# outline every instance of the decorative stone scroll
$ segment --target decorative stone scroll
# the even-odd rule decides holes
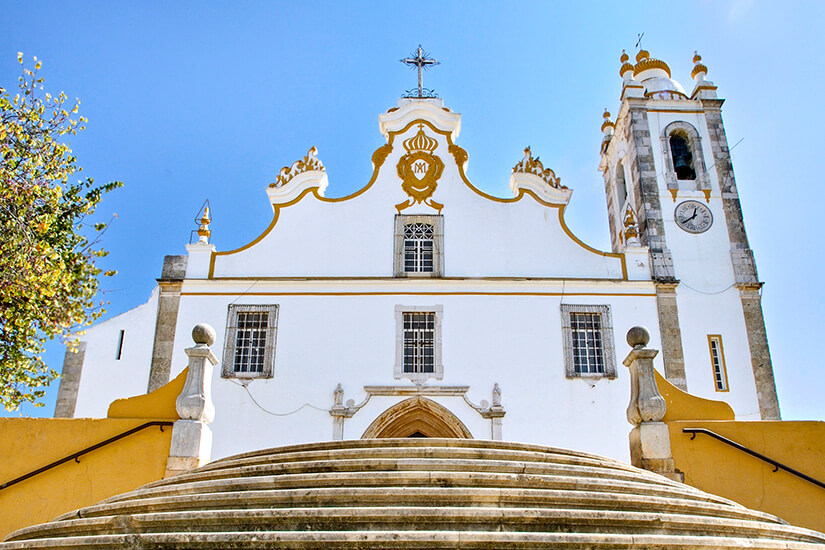
[[[284,167],[280,170],[275,182],[268,186],[277,188],[285,185],[299,174],[310,171],[318,171],[325,172],[325,168],[320,160],[316,157],[317,153],[316,147],[312,146],[309,150],[306,156],[301,159],[296,161],[289,167]]]
[[[520,172],[533,174],[543,179],[549,186],[559,189],[568,189],[560,184],[560,178],[556,177],[555,173],[549,168],[545,169],[539,157],[533,158],[531,153],[531,149],[529,146],[524,149],[524,158],[513,167],[512,172],[516,173]]]
[[[572,191],[565,186],[561,185],[560,180],[551,169],[545,168],[538,157],[533,158],[530,147],[526,147],[524,151],[524,157],[513,167],[510,179],[510,188],[514,193],[518,193],[520,189],[528,190],[541,200],[553,204],[567,204]]]

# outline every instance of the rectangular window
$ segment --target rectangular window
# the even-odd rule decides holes
[[[237,325],[233,368],[234,372],[262,372],[266,348],[266,334],[268,326],[267,319],[269,315],[265,312],[238,312],[237,317]]]
[[[273,368],[276,334],[278,305],[247,305],[231,304],[228,311],[226,336],[222,369],[222,377],[261,378],[272,378]]]
[[[118,342],[116,354],[116,360],[121,360],[123,347],[124,342],[125,330],[121,329],[119,333],[119,337]]]
[[[397,305],[395,309],[396,321],[396,362],[394,370],[395,379],[407,378],[414,382],[426,382],[429,378],[443,379],[443,366],[441,362],[441,321],[443,314],[443,309],[442,305],[426,306],[405,306]]]
[[[604,374],[604,362],[602,341],[601,316],[596,313],[570,313],[570,318],[572,334],[573,358],[574,369],[577,374]]]
[[[599,377],[616,378],[612,320],[609,306],[595,305],[577,305],[561,304],[561,313],[566,376],[570,378],[581,377]]]
[[[435,312],[403,312],[404,360],[403,369],[405,373],[434,373]]]
[[[426,223],[412,223],[404,225],[404,272],[409,273],[428,273],[433,272],[434,266],[434,245],[433,241],[434,233],[434,229],[433,225]]]
[[[721,335],[708,335],[709,348],[716,391],[724,392],[729,390],[723,349]]]
[[[443,272],[443,216],[437,215],[395,215],[395,250],[394,273],[396,277],[441,277]]]

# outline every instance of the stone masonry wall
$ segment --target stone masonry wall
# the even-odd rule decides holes
[[[171,364],[180,299],[181,284],[185,275],[187,260],[187,256],[165,256],[161,279],[158,280],[159,287],[158,308],[151,364],[147,392],[151,392],[170,381]]]
[[[86,346],[86,342],[79,342],[78,347],[76,352],[67,349],[64,356],[63,366],[54,413],[54,418],[73,418],[74,416],[82,370],[85,357]]]
[[[650,247],[651,262],[654,280],[665,284],[657,285],[657,301],[666,377],[681,389],[687,389],[684,362],[684,355],[675,290],[677,282],[674,276],[672,258],[666,242],[659,187],[653,153],[645,100],[636,101],[630,100],[629,123],[625,125],[626,131],[625,137],[628,144],[628,158],[635,201],[635,206],[639,220],[641,245]]]

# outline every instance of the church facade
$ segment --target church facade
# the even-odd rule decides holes
[[[612,251],[599,251],[578,239],[565,224],[564,212],[573,192],[527,148],[510,175],[511,198],[493,197],[474,186],[464,174],[471,155],[460,146],[461,115],[420,91],[378,117],[385,143],[372,154],[373,175],[363,188],[347,197],[326,198],[327,174],[315,148],[281,172],[265,190],[274,213],[271,223],[255,241],[235,250],[217,250],[210,240],[208,211],[186,256],[166,256],[156,290],[145,304],[88,329],[78,354],[67,354],[55,417],[104,417],[110,401],[160,388],[186,366],[191,326],[205,322],[218,329],[215,347],[223,355],[212,382],[215,413],[212,457],[287,444],[368,437],[440,436],[509,440],[583,450],[627,461],[629,374],[621,361],[629,350],[623,337],[632,326],[645,325],[651,333],[650,347],[662,350],[654,364],[674,385],[697,396],[728,402],[739,419],[779,419],[779,410],[760,301],[760,284],[746,236],[715,85],[705,78],[707,69],[696,55],[691,93],[671,78],[669,65],[641,50],[634,64],[623,54],[621,105],[614,120],[605,112],[599,169],[604,175]]]

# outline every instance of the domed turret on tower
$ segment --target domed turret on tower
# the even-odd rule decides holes
[[[650,57],[650,53],[642,48],[637,55],[633,74],[634,80],[638,81],[645,89],[644,93],[645,97],[651,97],[655,99],[688,99],[687,95],[681,84],[671,78],[671,69],[664,61]]]

